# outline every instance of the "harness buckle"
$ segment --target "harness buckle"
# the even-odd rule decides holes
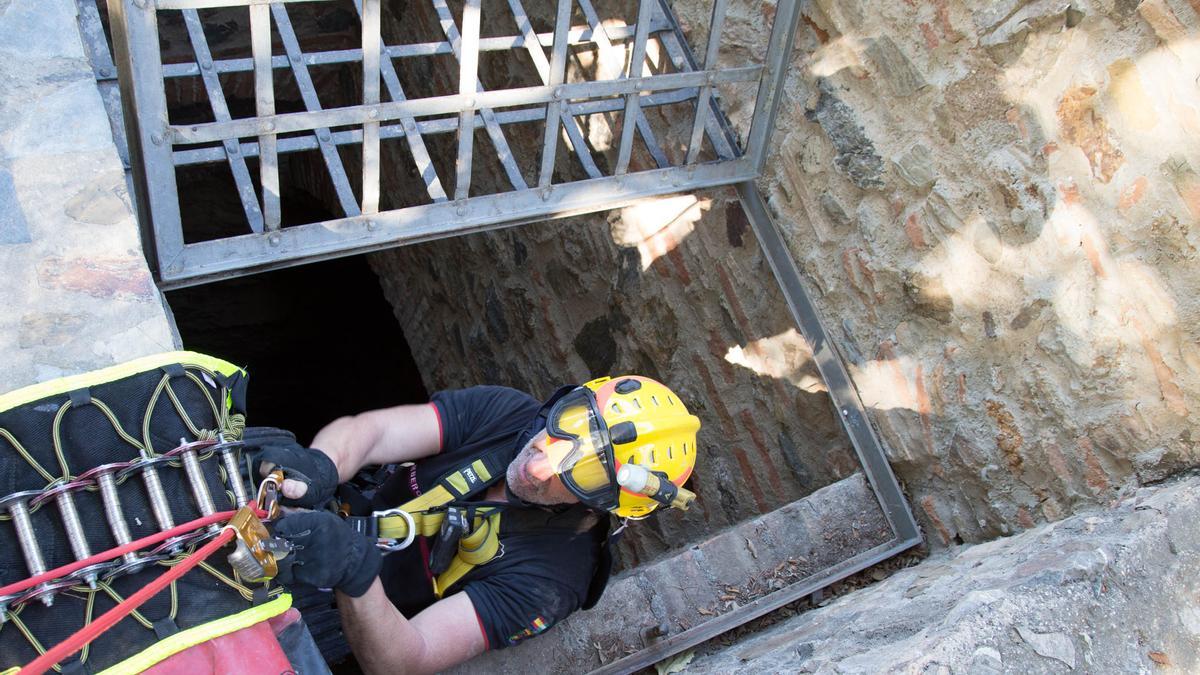
[[[342,520],[358,533],[369,539],[377,539],[379,530],[378,521],[375,516],[344,516]]]
[[[435,575],[439,575],[448,569],[453,558],[458,553],[460,541],[464,535],[469,532],[470,524],[467,509],[451,506],[446,511],[446,515],[442,521],[438,540],[434,545],[429,558],[429,569]]]
[[[393,539],[379,539],[375,545],[383,551],[390,552],[406,549],[415,540],[416,534],[416,526],[412,515],[399,508],[392,508],[373,512],[371,518],[377,522],[379,518],[399,516],[406,520],[408,532],[406,538],[402,541],[398,543]]]

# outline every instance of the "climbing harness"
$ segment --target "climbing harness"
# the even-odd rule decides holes
[[[503,553],[499,533],[501,513],[507,504],[488,502],[469,503],[462,501],[483,491],[503,477],[507,462],[495,452],[489,453],[443,475],[429,491],[397,507],[375,511],[367,516],[346,516],[347,523],[369,538],[376,539],[379,547],[388,552],[400,550],[412,544],[417,536],[428,537],[440,535],[431,554],[430,570],[433,574],[434,594],[439,598],[473,568],[491,561]],[[345,514],[349,512],[344,503],[340,510]]]

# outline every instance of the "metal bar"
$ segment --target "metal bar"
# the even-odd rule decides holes
[[[175,166],[183,166],[221,161],[225,155],[222,147],[204,147],[174,151]],[[499,124],[517,124],[545,120],[545,107],[531,107],[500,111],[495,115]],[[661,92],[643,97],[642,108],[685,102],[695,98],[695,88]],[[624,103],[621,99],[599,99],[572,104],[571,109],[577,115],[601,114],[623,109]],[[414,122],[411,132],[422,135],[453,133],[457,131],[457,118],[439,118]],[[277,149],[281,154],[315,150],[321,146],[310,136],[299,136],[278,139]],[[332,133],[330,142],[336,145],[356,144],[361,143],[361,130],[347,130]],[[381,125],[381,139],[398,138],[409,134],[411,130],[401,124]],[[248,142],[241,145],[241,153],[248,157],[258,155],[257,143]],[[476,128],[483,128],[484,122],[478,116],[475,121]]]
[[[184,243],[175,172],[170,144],[167,138],[168,120],[156,17],[153,10],[140,7],[132,0],[115,0],[109,3],[110,21],[120,85],[124,120],[126,126],[133,174],[138,196],[143,239],[150,264],[161,274],[169,274],[175,258],[183,251]]]
[[[189,10],[231,7],[256,7],[271,4],[294,2],[311,2],[320,0],[149,0],[141,4],[151,5],[156,10]]]
[[[230,121],[231,117],[219,77],[212,69],[212,55],[197,10],[184,10],[183,15],[186,29],[202,74],[202,78],[214,117],[218,121]],[[261,233],[264,227],[264,219],[245,158],[241,153],[238,141],[231,139],[223,142],[224,152],[232,174],[239,197],[251,231]]]
[[[601,177],[602,173],[596,164],[578,122],[575,118],[575,106],[565,100],[560,108],[560,116],[567,141],[580,162],[586,174],[591,178]],[[540,44],[535,38],[536,34],[520,0],[507,0],[516,21],[518,28],[526,38],[525,47],[543,82],[549,84],[551,67]],[[499,118],[504,113],[498,113],[497,118],[503,123]],[[553,46],[557,48],[559,43],[555,42]]]
[[[161,288],[168,289],[325,259],[356,254],[457,235],[621,207],[649,197],[736,183],[752,179],[747,160],[740,160],[643,171],[622,177],[611,176],[558,185],[546,198],[538,188],[475,197],[462,201],[420,205],[373,215],[291,226],[280,231],[280,244],[271,246],[262,236],[246,235],[189,244],[185,250],[180,271],[163,280]]]
[[[556,40],[554,45],[547,79],[543,78],[545,83],[552,86],[558,86],[565,81],[567,46],[565,35],[568,29],[573,4],[572,0],[558,0],[555,27]],[[547,110],[539,182],[539,187],[547,187],[551,184],[557,149],[557,144],[562,104],[560,98],[547,103]]]
[[[620,175],[627,173],[631,157],[634,134],[636,127],[636,115],[640,109],[638,105],[638,91],[627,95],[622,124],[622,128],[615,174]],[[631,79],[641,77],[644,65],[649,26],[650,12],[653,0],[640,0],[637,18],[637,28],[627,77]]]
[[[426,187],[426,191],[434,202],[445,201],[447,196],[423,140],[419,126],[411,116],[400,117],[403,132],[412,157]],[[388,54],[388,47],[381,42],[381,64],[383,79],[388,91],[389,97],[394,101],[403,101],[407,99],[391,58]],[[356,11],[361,15],[363,0],[355,0]],[[386,135],[381,131],[381,138],[391,138]]]
[[[670,166],[669,160],[658,145],[648,120],[639,104],[635,117],[635,122],[637,129],[642,135],[646,146],[659,169]],[[595,39],[602,49],[609,49],[613,43],[612,35],[602,21],[589,0],[579,0],[586,19],[595,32]],[[660,24],[655,13],[649,21],[650,32],[654,33]],[[670,30],[670,23],[665,26]]]
[[[105,38],[103,24],[98,11],[96,0],[76,0],[79,22],[84,39],[83,43],[88,53],[90,61],[97,71],[98,79],[111,79],[115,77],[116,69]]]
[[[672,28],[656,35],[670,57],[677,71],[697,71],[702,69],[697,63],[668,0],[659,0],[654,20],[664,22]],[[710,109],[706,119],[706,130],[719,158],[730,159],[741,156],[736,136],[718,104],[718,96],[714,94],[710,96]]]
[[[814,593],[836,582],[894,556],[920,543],[920,539],[894,540],[865,551],[820,572],[677,634],[663,638],[628,656],[591,671],[590,675],[605,675],[635,672],[750,621]]]
[[[459,41],[460,47],[456,51],[460,63],[459,78],[459,94],[468,97],[467,108],[461,111],[459,117],[458,148],[456,167],[455,199],[464,199],[468,198],[471,175],[474,131],[474,95],[477,90],[478,43],[480,27],[481,0],[468,0],[464,3],[462,36]],[[443,18],[443,28],[449,38],[451,34]],[[435,7],[439,3],[435,0]]]
[[[435,42],[384,46],[382,56],[387,59],[422,57],[454,54],[449,42]],[[318,52],[306,54],[308,65],[315,66],[362,61],[361,49],[347,49]],[[524,35],[480,38],[480,51],[506,51],[527,46],[527,39]],[[223,59],[214,63],[214,68],[219,74],[252,71],[254,66],[252,58]],[[596,31],[591,26],[572,28],[569,34],[569,45],[597,44]],[[166,64],[164,71],[167,78],[199,76],[199,70],[192,62]],[[608,33],[610,39],[624,41],[633,36],[634,28],[629,25],[611,28]],[[554,39],[553,33],[540,33],[535,36],[543,47],[552,47]],[[277,56],[272,59],[272,68],[285,69],[290,66],[285,56]],[[651,32],[670,30],[670,26],[656,19],[651,25]]]
[[[272,14],[301,96],[307,110],[312,111],[321,110],[322,106],[286,7],[282,5],[272,5]],[[329,128],[317,128],[313,137],[315,148],[320,150],[340,205],[347,216],[359,215],[360,209],[336,144]],[[289,152],[284,148],[292,139],[277,139],[277,151],[281,153]],[[258,154],[256,146],[253,154]]]
[[[711,90],[711,86],[705,85],[700,88],[697,96],[693,124],[686,155],[685,163],[690,165],[695,163],[702,145],[706,119],[709,108]],[[703,64],[703,69],[713,68],[718,65],[718,56],[721,34],[728,4],[728,0],[715,0],[709,27],[709,32]]]
[[[270,8],[268,4],[257,4],[250,7],[251,46],[256,68],[254,72],[257,121],[258,131],[260,180],[265,228],[269,231],[279,230],[281,219],[281,212],[279,200],[279,180],[275,128],[271,122],[262,120],[275,114],[273,79],[273,72],[270,66],[271,50],[271,31]]]
[[[840,357],[821,323],[818,312],[805,291],[800,273],[767,209],[765,202],[752,180],[737,185],[739,198],[766,258],[780,286],[795,321],[813,351],[813,357],[867,477],[896,536],[902,539],[920,538],[919,530],[879,441],[868,420],[865,409]]]
[[[363,105],[373,105],[380,102],[380,83],[381,15],[380,0],[365,0],[362,9],[363,90]],[[380,182],[380,151],[379,122],[368,119],[363,125],[362,162],[362,212],[366,214],[378,213],[379,208]]]
[[[476,94],[484,94],[485,90],[477,75],[478,51],[479,38],[477,27],[474,33],[474,38],[467,47],[444,0],[431,0],[439,18],[441,27],[449,42],[456,56],[462,65],[464,50],[468,47],[474,52],[473,59],[475,63],[471,71],[475,73],[474,87],[468,87],[469,83],[460,81],[460,94],[465,94],[469,102],[464,108],[477,108],[485,123],[485,128],[494,147],[497,156],[513,188],[519,190],[527,187],[523,176],[513,157],[511,150],[490,106],[474,106]],[[464,8],[464,25],[467,18],[467,10],[472,0],[468,0]],[[460,158],[463,142],[460,136]],[[461,124],[463,116],[460,112],[460,126],[466,127]],[[456,199],[459,190],[456,185]]]
[[[97,83],[109,120],[117,150],[128,179],[131,172],[128,144],[121,106],[119,86],[116,76],[117,71],[95,0],[76,0],[81,35],[96,75]],[[131,195],[136,191],[129,185],[129,191]],[[147,241],[145,246],[148,250],[151,246]],[[134,204],[140,209],[140,204]]]
[[[785,64],[790,60],[799,16],[797,0],[779,0],[766,55],[766,69],[761,78],[747,142],[746,153],[753,161],[758,171],[762,170],[766,160],[767,146],[774,124],[786,74]]]
[[[699,87],[705,83],[722,84],[756,80],[762,68],[757,65],[716,71],[682,72],[630,79],[568,83],[553,88],[547,85],[479,92],[473,96],[451,95],[382,103],[371,106],[351,106],[316,112],[291,113],[222,122],[187,125],[174,125],[167,127],[168,140],[173,144],[206,143],[241,137],[258,135],[261,127],[271,125],[275,134],[279,134],[360,123],[374,110],[380,123],[405,116],[422,117],[461,112],[468,109],[494,108],[543,103],[553,100],[557,91],[563,99],[608,97],[636,92],[659,91]]]

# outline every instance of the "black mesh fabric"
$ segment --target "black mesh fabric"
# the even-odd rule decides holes
[[[55,451],[55,419],[67,473],[74,477],[97,465],[134,460],[140,455],[139,449],[121,437],[101,409],[106,405],[124,431],[158,456],[196,437],[172,402],[171,393],[196,429],[210,432],[221,428],[212,403],[223,407],[228,389],[240,389],[242,384],[195,366],[186,366],[187,377],[178,365],[145,372],[76,392],[62,392],[0,413],[0,425],[55,479],[64,475]],[[139,652],[174,631],[187,629],[246,609],[253,604],[211,572],[196,567],[176,582],[174,619],[171,592],[164,590],[138,609],[139,615],[158,629],[147,628],[130,616],[124,619],[91,644],[83,663],[88,671],[99,671]],[[15,607],[17,620],[0,623],[0,670],[25,664],[39,654],[18,623],[47,650],[85,625],[90,595],[94,619],[118,602],[102,589],[93,593],[83,584],[56,594],[51,609],[36,600]],[[32,523],[48,570],[75,561],[56,503],[48,499],[31,513]],[[158,532],[141,475],[134,473],[119,483],[118,492],[126,521],[134,540]],[[72,493],[93,555],[116,546],[96,485]],[[19,491],[44,488],[48,481],[18,453],[12,442],[0,434],[0,497]],[[158,471],[176,525],[201,517],[182,465],[178,462],[159,465]],[[0,521],[0,587],[30,576],[11,519]],[[217,511],[235,509],[218,455],[200,452],[200,463]],[[111,580],[111,588],[122,597],[127,597],[167,570],[166,561]],[[232,550],[228,545],[209,558],[206,563],[230,578],[234,576],[224,557]],[[150,402],[157,390],[159,397],[149,413],[148,434],[144,429]],[[244,414],[237,394],[231,414]],[[170,390],[160,389],[166,377]]]

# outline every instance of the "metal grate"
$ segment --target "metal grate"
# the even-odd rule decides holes
[[[519,31],[512,36],[480,38],[482,0],[465,0],[457,17],[444,0],[430,0],[445,40],[389,46],[381,37],[380,0],[353,0],[361,24],[362,48],[304,52],[292,24],[291,0],[113,0],[109,3],[116,65],[121,74],[123,99],[136,179],[153,242],[152,260],[163,287],[175,287],[277,267],[523,222],[611,208],[645,197],[754,179],[763,163],[786,52],[797,20],[797,0],[781,0],[762,64],[725,68],[716,65],[727,0],[716,0],[702,66],[695,62],[666,0],[640,0],[633,25],[609,27],[589,0],[557,0],[553,33],[537,33],[521,0],[489,1],[487,12],[506,11]],[[245,214],[245,233],[208,241],[184,242],[176,168],[215,163],[228,164]],[[281,228],[280,155],[319,150],[345,217]],[[428,201],[405,208],[380,211],[381,140],[403,137]],[[252,57],[214,60],[198,10],[223,7],[248,7]],[[394,60],[452,54],[458,65],[457,94],[407,98]],[[541,85],[485,90],[477,69],[483,51],[521,51],[533,62]],[[309,69],[316,66],[361,63],[361,104],[322,109]],[[629,65],[615,78],[568,82],[566,75],[569,48],[584,44],[610,50],[615,43],[625,47]],[[215,121],[196,124],[170,124],[164,85],[174,78],[201,78]],[[695,113],[681,161],[672,163],[646,116],[645,108],[688,103]],[[745,148],[738,146],[717,106],[714,88],[737,83],[759,84]],[[545,122],[535,184],[527,183],[504,132],[511,124]],[[506,178],[506,189],[498,194],[472,195],[476,129],[483,128]],[[615,161],[600,161],[581,130],[580,119],[600,113],[622,114]],[[161,13],[182,12],[194,60],[163,65],[158,25]],[[243,119],[231,116],[220,76],[252,72],[257,114]],[[458,135],[453,175],[439,175],[424,139],[447,132]],[[292,73],[306,110],[280,114],[275,107],[276,70]],[[578,163],[573,181],[554,169],[560,140]],[[348,172],[339,147],[361,147],[361,165]],[[647,52],[652,43],[671,63],[649,74]],[[639,168],[630,161],[639,140],[654,166]],[[285,54],[272,54],[272,29],[279,35]],[[577,7],[586,24],[570,25]],[[713,156],[702,160],[701,150],[707,140]],[[257,176],[252,175],[248,158],[257,158]],[[361,185],[351,185],[350,173],[361,175]]]

